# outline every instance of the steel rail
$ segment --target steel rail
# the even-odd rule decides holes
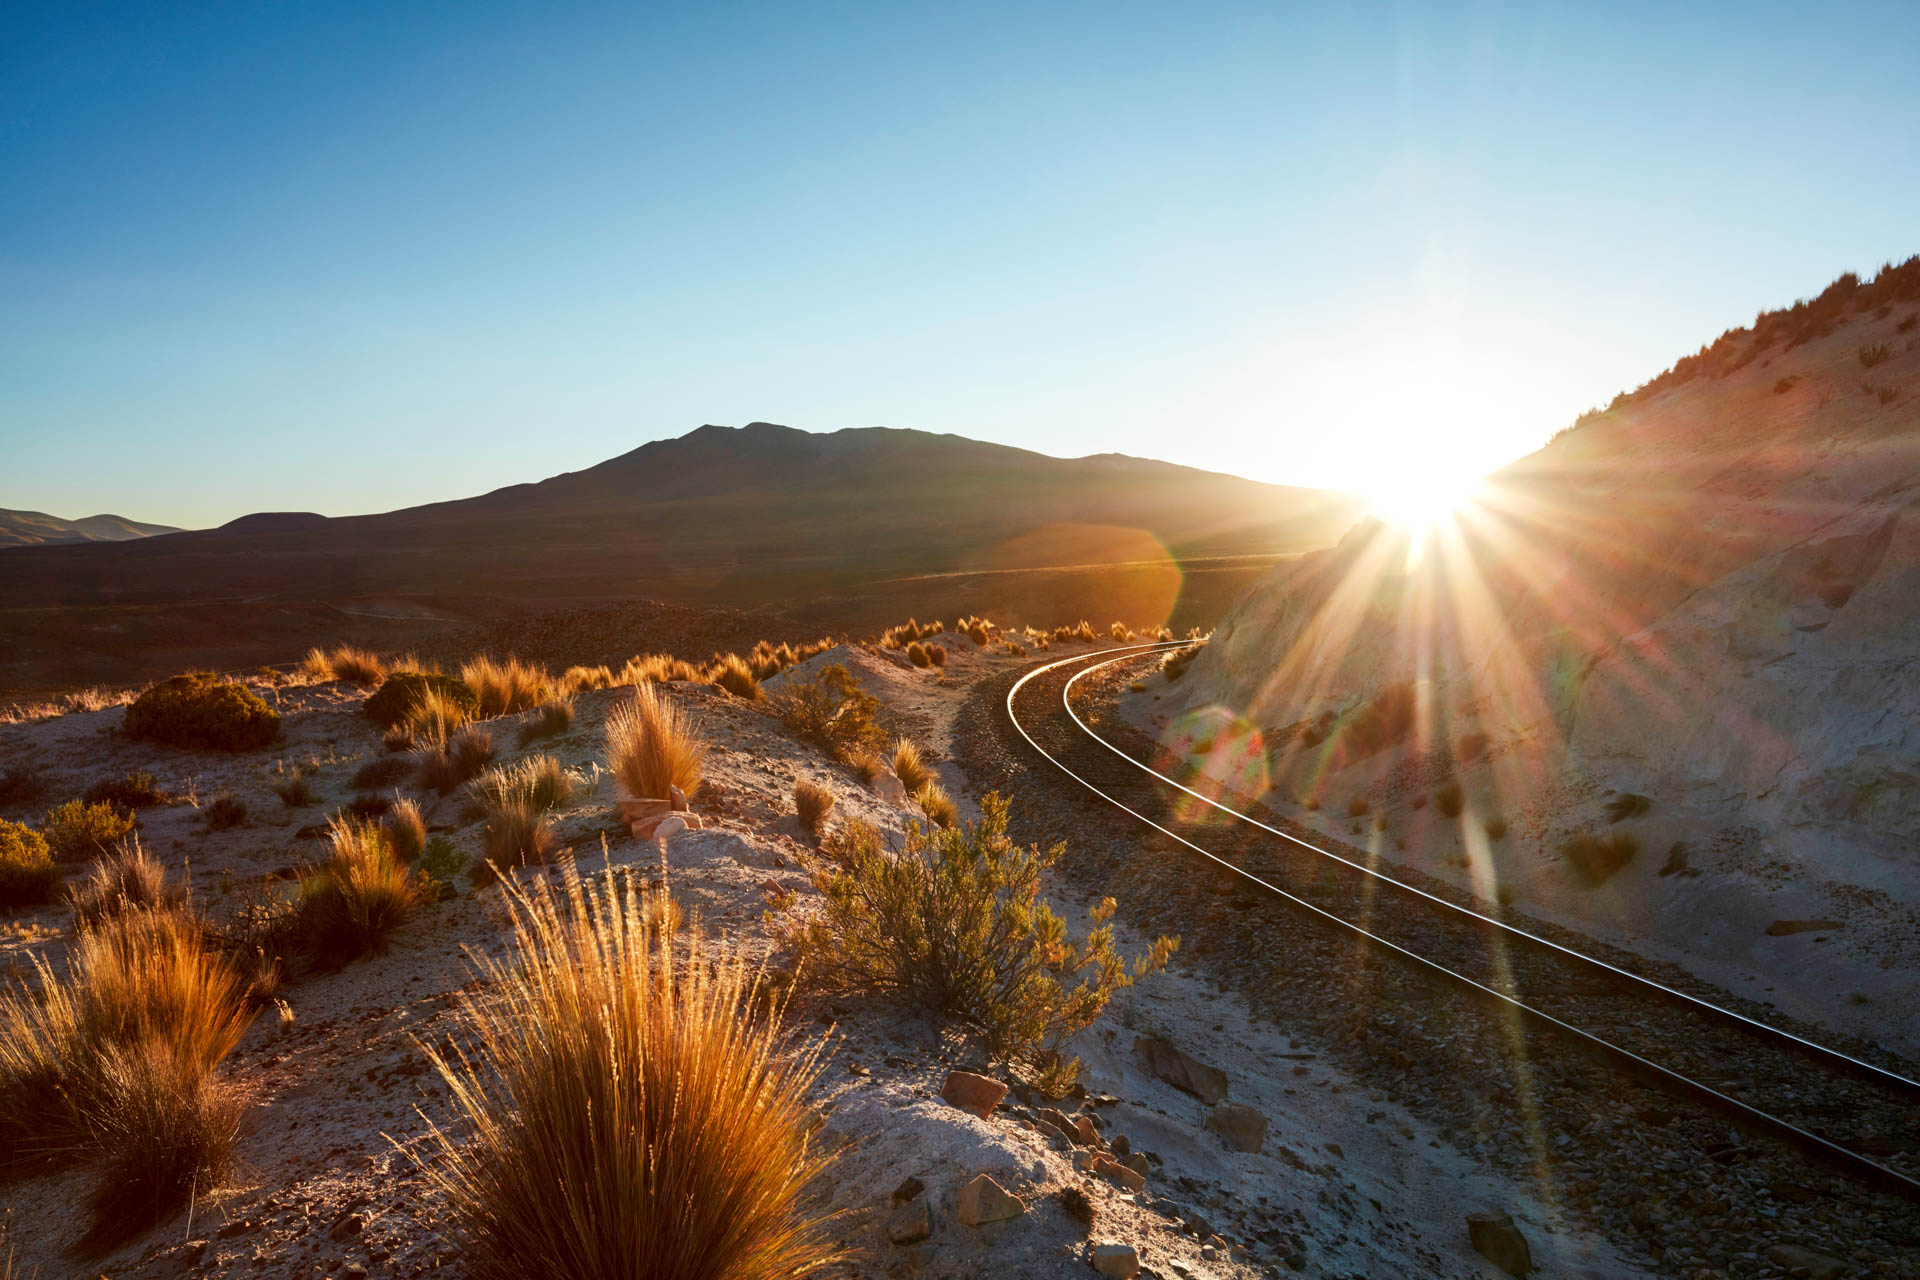
[[[1119,654],[1101,665],[1180,645],[1160,643],[1102,650],[1044,664],[1024,674],[1009,690],[1005,703],[1009,722],[1038,754],[1095,795],[1204,858],[1270,892],[1299,909],[1383,947],[1421,969],[1462,986],[1480,998],[1566,1037],[1594,1058],[1620,1068],[1640,1081],[1695,1100],[1725,1115],[1746,1130],[1779,1139],[1800,1152],[1878,1188],[1920,1203],[1920,1181],[1631,1051],[1409,949],[1302,898],[1183,837],[1102,790],[1043,747],[1019,720],[1014,704],[1019,692],[1033,679],[1068,664]],[[1742,1024],[1824,1052],[1827,1058],[1872,1067],[1858,1060],[1654,982],[1456,905],[1232,811],[1151,769],[1092,732],[1071,708],[1068,697],[1081,672],[1070,678],[1060,701],[1080,731],[1156,778],[1284,839],[1482,922],[1633,981],[1676,996],[1698,1009],[1729,1016]],[[1905,1077],[1873,1067],[1875,1074],[1913,1086]]]

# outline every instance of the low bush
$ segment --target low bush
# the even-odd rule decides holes
[[[372,822],[336,818],[327,832],[332,854],[325,862],[300,874],[296,926],[303,946],[322,967],[337,967],[360,956],[382,950],[392,934],[425,898],[423,882],[393,854],[383,830]]]
[[[1509,825],[1505,819],[1496,817],[1488,821],[1485,826],[1486,834],[1489,840],[1497,842],[1505,837],[1509,829]]]
[[[706,674],[707,679],[730,694],[748,700],[757,700],[761,695],[760,686],[749,664],[737,654],[730,653],[716,657]]]
[[[1891,353],[1890,345],[1882,343],[1864,345],[1857,349],[1857,359],[1863,368],[1874,367],[1888,359]]]
[[[1366,796],[1356,794],[1350,798],[1346,806],[1347,812],[1351,817],[1360,817],[1368,813],[1371,807],[1370,801]]]
[[[358,790],[377,790],[398,785],[415,771],[415,764],[404,756],[388,755],[374,758],[356,770],[352,778],[352,786]]]
[[[535,742],[559,736],[570,729],[574,721],[575,709],[572,695],[550,699],[538,705],[521,725],[519,731],[520,746],[525,747]]]
[[[554,691],[554,681],[545,667],[524,663],[512,656],[502,662],[483,656],[461,665],[460,682],[472,693],[476,704],[474,718],[486,719],[527,709],[547,700]]]
[[[110,803],[89,803],[75,798],[48,812],[42,824],[42,833],[54,859],[59,862],[84,861],[106,856],[134,829],[135,821],[133,814]]]
[[[448,705],[459,708],[466,719],[472,718],[478,710],[478,700],[462,681],[445,675],[415,671],[396,671],[386,679],[364,704],[364,713],[377,725],[386,728],[409,722],[430,691],[438,694]]]
[[[448,794],[478,775],[494,757],[491,735],[481,727],[469,725],[452,734],[444,745],[430,747],[416,753],[417,778],[420,785],[442,795]]]
[[[90,786],[82,796],[87,802],[108,803],[130,810],[174,803],[176,797],[159,786],[156,776],[149,770],[134,770],[117,779],[102,780]]]
[[[885,738],[879,724],[880,701],[863,689],[843,664],[834,664],[824,667],[807,680],[793,680],[774,698],[774,709],[787,728],[800,740],[812,743],[838,759],[851,760],[878,748]]]
[[[0,909],[8,910],[45,903],[51,899],[60,878],[59,870],[51,856],[47,842],[39,833],[20,823],[0,819]]]
[[[823,1211],[812,1208],[807,1189],[827,1163],[809,1137],[816,1122],[808,1090],[818,1074],[820,1041],[795,1046],[745,963],[692,937],[682,942],[648,923],[645,895],[625,893],[613,877],[584,885],[568,871],[563,889],[508,887],[515,928],[508,956],[475,958],[480,977],[458,1010],[461,1029],[449,1051],[428,1050],[430,1060],[449,1088],[459,1125],[436,1128],[417,1166],[449,1207],[451,1233],[476,1280],[518,1280],[536,1270],[586,1278],[675,1277],[744,1280],[813,1274],[837,1261]]]
[[[210,830],[227,830],[244,824],[248,817],[248,807],[233,791],[223,791],[214,797],[201,813]]]
[[[1465,798],[1463,790],[1457,782],[1448,782],[1434,792],[1434,802],[1437,810],[1448,818],[1458,817],[1464,808]]]
[[[0,1157],[13,1171],[44,1169],[82,1161],[95,1164],[96,1180],[89,1197],[94,1223],[85,1247],[101,1249],[142,1232],[205,1194],[226,1166],[245,1103],[245,1092],[215,1076],[217,1066],[238,1041],[250,1018],[241,981],[225,962],[205,948],[197,923],[178,910],[137,910],[109,916],[78,934],[63,976],[38,959],[39,997],[22,990],[0,995]]]
[[[382,818],[382,831],[390,850],[401,862],[411,864],[420,857],[428,842],[428,834],[425,822],[417,803],[410,799],[403,799],[392,805]]]
[[[1060,1047],[1093,1022],[1115,992],[1165,965],[1178,940],[1163,936],[1129,967],[1113,947],[1109,899],[1095,915],[1098,927],[1076,943],[1068,939],[1065,922],[1037,897],[1041,875],[1063,855],[1066,846],[1021,848],[1006,836],[1009,803],[996,793],[983,798],[981,820],[957,828],[925,829],[911,823],[898,854],[884,849],[877,833],[865,824],[848,824],[835,848],[836,864],[816,874],[815,882],[825,896],[823,914],[793,931],[805,972],[829,989],[884,995],[914,1008],[932,1010],[980,1028],[1000,1055],[1035,1055],[1046,1065],[1060,1064]]]
[[[1630,863],[1636,855],[1639,847],[1637,838],[1629,832],[1613,832],[1603,837],[1581,832],[1562,843],[1562,854],[1574,874],[1590,886],[1597,886]]]
[[[170,909],[182,905],[185,898],[184,888],[168,884],[165,869],[135,841],[128,842],[109,856],[95,863],[87,878],[69,887],[68,896],[77,921],[81,927],[92,927],[113,916],[131,911]]]
[[[127,707],[122,726],[129,737],[185,748],[233,751],[261,749],[274,743],[281,734],[280,717],[247,686],[221,680],[211,673],[201,672],[175,676],[147,689]]]
[[[454,880],[468,864],[467,856],[459,852],[450,840],[436,835],[427,841],[415,866],[418,874],[431,887],[427,890],[432,896],[441,898],[454,896]]]
[[[609,769],[631,798],[665,800],[675,785],[689,798],[698,790],[708,746],[694,722],[650,683],[637,684],[633,697],[616,705],[605,722]]]
[[[803,826],[817,834],[821,828],[834,805],[836,798],[832,790],[805,778],[794,781],[793,794],[796,815]]]

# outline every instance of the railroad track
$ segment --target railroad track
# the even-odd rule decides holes
[[[1645,1085],[1704,1108],[1753,1135],[1779,1143],[1877,1191],[1920,1204],[1920,1084],[1892,1064],[1849,1053],[1665,979],[1634,971],[1625,957],[1606,958],[1449,897],[1442,886],[1426,888],[1363,863],[1365,857],[1258,809],[1244,814],[1156,771],[1145,760],[1154,744],[1126,726],[1095,728],[1074,707],[1075,700],[1174,646],[1161,644],[1102,650],[1038,666],[1015,681],[1005,696],[1006,721],[1036,753],[1096,796],[1251,890],[1408,967]]]

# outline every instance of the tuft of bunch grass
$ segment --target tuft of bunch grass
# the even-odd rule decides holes
[[[635,656],[626,662],[616,678],[618,685],[639,685],[647,683],[664,683],[676,681],[698,681],[705,678],[701,670],[685,660],[666,655],[653,654]]]
[[[107,857],[95,863],[88,877],[68,887],[68,896],[80,929],[98,926],[109,918],[130,912],[174,909],[183,905],[186,896],[182,887],[168,884],[165,869],[143,849],[135,837]]]
[[[132,770],[120,778],[103,780],[88,787],[82,798],[89,803],[109,803],[119,808],[131,810],[175,803],[177,797],[160,786],[152,770]]]
[[[472,720],[466,699],[448,690],[430,687],[422,690],[397,723],[404,728],[407,741],[417,745],[444,748]]]
[[[519,731],[519,742],[523,748],[537,741],[559,736],[572,727],[575,713],[574,699],[571,694],[552,698],[540,704],[521,725]]]
[[[38,997],[22,988],[0,995],[0,1159],[9,1171],[21,1172],[83,1161],[96,1164],[97,1180],[89,1199],[96,1219],[87,1245],[102,1248],[148,1228],[204,1193],[225,1168],[244,1104],[244,1092],[213,1074],[251,1020],[241,981],[224,962],[206,949],[198,923],[181,910],[136,910],[113,915],[77,935],[64,976],[37,957]]]
[[[495,870],[547,863],[561,850],[550,812],[539,808],[522,797],[515,797],[487,810],[484,828],[484,848],[487,861]]]
[[[389,670],[379,657],[370,651],[352,646],[339,646],[326,655],[327,663],[335,678],[365,687],[375,687],[385,680]]]
[[[937,644],[926,646],[926,653],[931,666],[943,668],[947,662],[948,652],[944,646]]]
[[[503,662],[482,656],[462,665],[459,680],[472,692],[477,704],[476,718],[485,719],[527,709],[547,700],[554,692],[554,680],[545,668],[510,656]]]
[[[944,828],[953,828],[958,820],[958,807],[945,790],[936,781],[928,781],[913,793],[913,799],[933,825]]]
[[[836,797],[831,789],[805,778],[794,781],[793,796],[797,818],[809,830],[818,834],[835,803]]]
[[[930,666],[932,662],[929,648],[917,640],[908,644],[906,648],[906,656],[915,667],[926,668]]]
[[[248,806],[233,792],[229,790],[220,793],[211,800],[203,811],[202,815],[209,830],[227,830],[244,824],[248,817]]]
[[[411,864],[418,860],[425,848],[428,840],[427,828],[418,804],[409,798],[396,801],[383,816],[381,826],[389,849],[401,862]]]
[[[333,968],[366,954],[383,950],[390,936],[426,898],[425,882],[395,856],[381,827],[369,821],[336,817],[327,833],[332,849],[328,861],[301,873],[295,924],[302,943],[317,964]]]
[[[413,763],[402,757],[390,755],[373,758],[356,770],[351,781],[352,786],[359,790],[376,790],[397,785],[413,772]]]
[[[707,679],[734,696],[749,700],[757,700],[761,695],[760,686],[752,668],[746,660],[733,653],[716,656],[707,673]]]
[[[617,682],[613,673],[605,664],[590,667],[577,665],[566,669],[561,678],[560,683],[563,689],[574,692],[609,688],[614,686]]]
[[[896,740],[891,760],[892,768],[909,794],[915,793],[934,780],[934,775],[925,762],[916,744],[904,737]]]
[[[497,869],[549,861],[559,849],[550,814],[572,800],[574,779],[553,756],[538,756],[510,766],[499,766],[481,775],[469,788],[473,801],[485,818],[485,849],[487,858]]]
[[[666,800],[675,785],[689,798],[696,792],[701,780],[707,745],[693,721],[648,682],[636,685],[634,697],[617,705],[606,720],[609,769],[632,798]]]
[[[315,798],[311,783],[300,768],[295,766],[274,781],[272,788],[285,807],[292,808],[304,807],[312,804]]]
[[[1110,627],[1109,634],[1115,642],[1124,643],[1130,641],[1134,638],[1134,632],[1124,623],[1116,620]]]
[[[421,786],[431,789],[442,795],[448,794],[478,775],[492,759],[494,754],[491,735],[481,727],[469,725],[455,732],[443,746],[433,746],[416,754],[417,778]]]
[[[451,1092],[461,1140],[434,1125],[427,1158],[408,1153],[450,1210],[452,1230],[475,1280],[520,1280],[531,1270],[592,1280],[757,1280],[814,1274],[841,1258],[826,1236],[828,1217],[807,1202],[806,1187],[829,1162],[810,1142],[809,1086],[818,1077],[822,1039],[785,1049],[778,1002],[768,1001],[742,960],[648,926],[642,895],[624,893],[610,870],[600,883],[584,883],[568,868],[561,888],[507,886],[515,931],[507,957],[475,956],[484,995],[463,995],[455,1051],[424,1050]]]

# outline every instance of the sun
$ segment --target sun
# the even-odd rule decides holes
[[[1360,490],[1368,500],[1370,514],[1384,523],[1421,532],[1452,517],[1478,497],[1482,478],[1477,475],[1443,467],[1399,466],[1387,465],[1368,477]]]

